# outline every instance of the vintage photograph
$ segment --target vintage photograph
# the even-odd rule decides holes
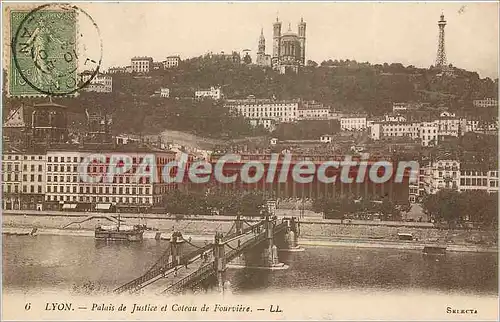
[[[399,320],[498,320],[498,194],[499,186],[498,144],[499,2],[129,2],[7,2],[2,2],[2,319],[7,320]]]

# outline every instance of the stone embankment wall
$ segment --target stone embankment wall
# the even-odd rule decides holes
[[[341,223],[337,220],[311,219],[301,220],[300,229],[301,237],[308,239],[368,239],[393,241],[398,240],[398,233],[411,233],[419,242],[443,242],[461,245],[497,245],[497,231],[442,230],[430,227],[429,224],[386,222],[369,223],[365,222],[359,222]],[[176,230],[189,235],[213,235],[216,231],[227,232],[233,224],[234,218],[218,216],[204,217],[189,217],[179,218],[149,214],[138,217],[134,215],[123,215],[121,217],[127,225],[144,224],[158,231],[167,233]],[[85,220],[95,215],[102,216],[102,214],[91,214],[73,213],[29,214],[8,212],[2,214],[3,227],[31,228],[35,227],[39,228],[67,230],[92,230],[99,224],[108,225],[113,223],[104,217]],[[247,222],[251,223],[260,220],[247,218]]]

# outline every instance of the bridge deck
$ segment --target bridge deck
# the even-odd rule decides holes
[[[150,293],[159,294],[167,292],[177,292],[187,287],[195,285],[210,275],[215,273],[215,259],[213,253],[214,244],[209,244],[203,247],[198,247],[198,249],[181,257],[180,264],[174,265],[171,259],[168,255],[168,250],[150,270],[140,277],[116,289],[115,292],[119,293],[127,291],[135,292],[140,290],[146,293]],[[260,243],[266,239],[266,232],[263,228],[265,222],[261,221],[260,223],[246,228],[239,234],[235,232],[225,237],[225,253],[226,263],[228,263],[245,251]],[[274,226],[274,235],[287,227],[287,223],[283,222]]]
[[[196,278],[203,273],[209,275],[215,272],[213,250],[209,249],[201,254],[197,254],[189,258],[188,265],[179,265],[169,270],[160,276],[151,283],[144,286],[144,292],[157,294],[167,292],[170,290],[176,289],[178,284],[185,284],[194,282],[196,281],[190,280]],[[243,233],[243,234],[234,237],[226,243],[226,256],[231,255],[238,254],[244,251],[246,247],[241,247],[248,245],[248,242],[256,239],[261,240],[265,238],[265,231],[262,231],[258,234],[250,230]],[[208,260],[204,260],[203,255],[204,254],[208,255]],[[240,247],[238,247],[238,241],[240,241]]]

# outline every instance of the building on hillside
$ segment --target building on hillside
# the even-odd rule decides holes
[[[204,99],[206,98],[214,100],[219,100],[223,97],[222,91],[220,87],[213,87],[213,85],[210,89],[206,89],[200,90],[195,91],[195,99]]]
[[[278,123],[287,122],[295,122],[298,118],[300,100],[282,100],[260,99],[250,98],[248,99],[233,99],[225,101],[225,105],[229,108],[239,113],[249,119],[271,119]]]
[[[170,96],[170,89],[168,88],[161,88],[157,90],[156,90],[153,96],[164,98],[169,98]]]
[[[153,58],[151,57],[133,57],[131,60],[131,64],[132,72],[141,73],[148,73],[153,70]]]
[[[130,71],[127,71],[126,67],[110,67],[107,72],[107,74],[123,73],[127,73]]]
[[[421,140],[423,146],[436,146],[438,143],[438,124],[435,123],[437,122],[421,122],[420,125],[419,132],[419,136]]]
[[[241,57],[240,53],[236,51],[232,51],[232,52],[228,54],[223,51],[220,52],[215,54],[211,52],[207,53],[203,58],[217,61],[228,61],[236,64],[240,64],[241,62]]]
[[[164,69],[177,68],[179,65],[181,58],[180,60],[180,56],[176,55],[172,56],[167,56],[165,61],[163,61],[163,63]]]
[[[400,137],[408,137],[412,139],[419,139],[419,123],[410,122],[386,121],[384,122],[375,122],[370,125],[370,138],[373,140],[384,140],[385,138]]]
[[[444,111],[435,121],[438,127],[438,142],[441,142],[441,138],[445,136],[449,136],[458,137],[462,135],[466,130],[466,123],[465,119],[461,119],[453,114],[448,113]]]
[[[388,122],[403,122],[407,121],[406,117],[397,113],[392,113],[394,114],[388,114],[384,115],[385,121]]]
[[[434,194],[440,190],[445,189],[443,188],[458,190],[460,183],[460,162],[456,160],[436,160],[424,167],[423,186],[425,193],[430,194]]]
[[[87,86],[83,87],[84,91],[92,92],[107,93],[112,93],[112,87],[113,81],[112,76],[103,74],[97,74],[92,79],[93,73],[91,72],[85,71],[80,74],[82,84],[90,80],[90,82]]]
[[[457,160],[446,159],[448,160],[436,160],[421,168],[420,183],[420,193],[434,194],[441,190],[446,188],[456,190],[460,192],[469,191],[485,191],[489,193],[498,193],[498,170],[482,170],[474,166],[469,166],[462,164]]]
[[[330,108],[326,107],[322,104],[314,101],[304,101],[299,104],[298,115],[298,120],[327,120],[330,112]]]
[[[346,131],[361,131],[366,129],[367,127],[367,120],[366,116],[352,115],[350,116],[345,116],[340,119],[341,129],[341,130]]]
[[[152,67],[153,65],[153,70],[162,70],[164,69],[164,65],[163,62],[153,62]]]
[[[467,132],[471,132],[487,134],[495,134],[498,130],[498,117],[493,120],[487,120],[480,118],[467,118],[465,122],[465,131]]]
[[[497,99],[489,98],[484,98],[486,99],[474,100],[473,101],[473,106],[476,107],[498,107],[498,101]]]
[[[325,134],[320,137],[320,142],[325,143],[332,143],[333,141],[334,136],[329,134]]]
[[[258,126],[262,126],[267,130],[271,132],[275,130],[276,128],[277,123],[274,119],[268,118],[260,118],[258,119],[250,119],[249,121],[250,125],[254,126],[254,127]]]
[[[486,171],[474,169],[464,169],[460,171],[460,178],[459,191],[470,191],[474,190],[485,191],[489,193],[495,192],[498,193],[498,170],[492,170]]]

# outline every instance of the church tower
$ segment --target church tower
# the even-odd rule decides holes
[[[272,65],[274,66],[278,64],[279,63],[280,51],[281,28],[281,23],[277,16],[276,21],[273,25],[273,46]]]
[[[261,32],[258,45],[258,49],[257,54],[260,54],[265,55],[265,38],[263,33],[263,29],[262,27]]]
[[[300,46],[301,53],[300,54],[300,61],[302,66],[306,65],[305,64],[305,52],[306,32],[306,24],[303,20],[303,18],[301,18],[301,20],[299,24],[298,25],[298,34]]]
[[[263,33],[263,29],[262,27],[260,36],[259,38],[257,54],[256,64],[260,66],[268,66],[269,64],[267,60],[269,55],[266,55],[265,50],[265,38]]]

